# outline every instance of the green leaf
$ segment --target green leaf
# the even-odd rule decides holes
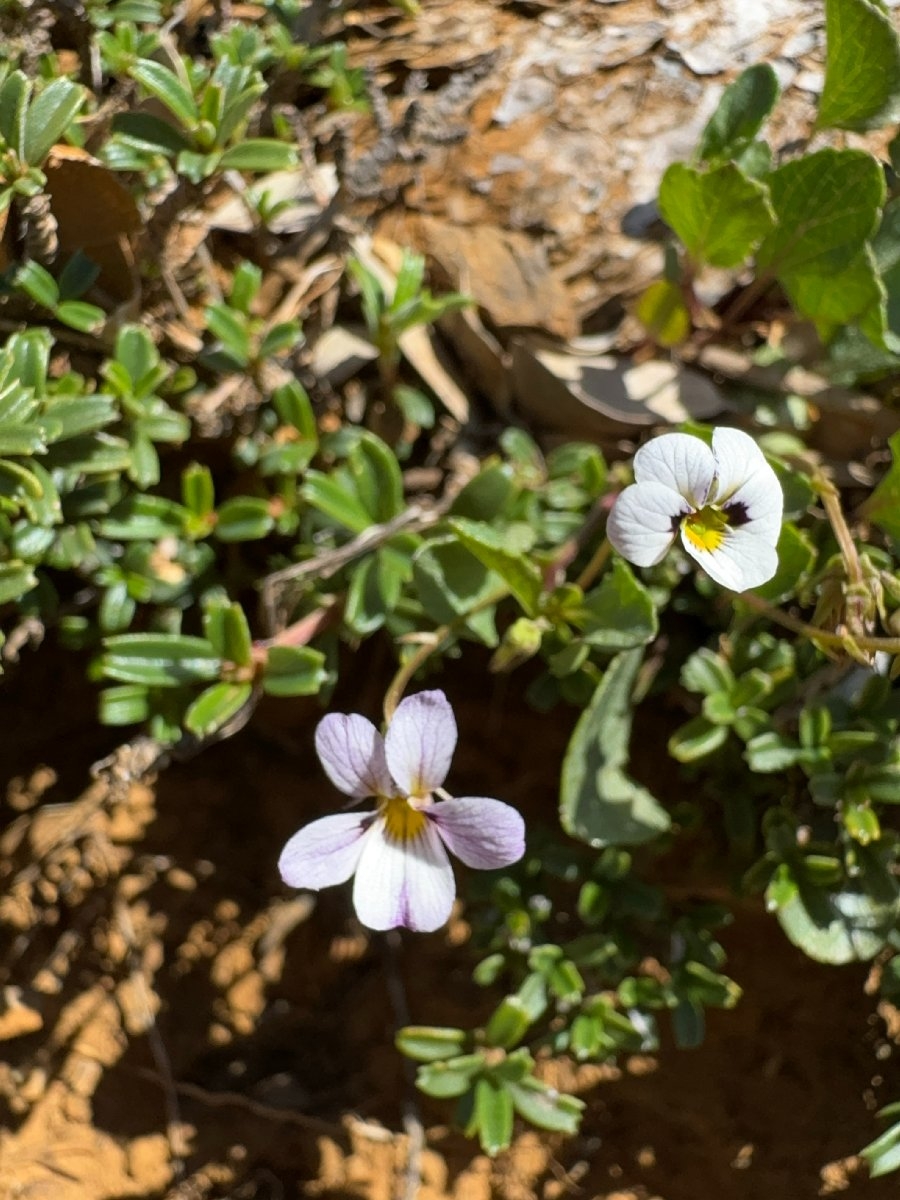
[[[402,575],[395,569],[392,560],[378,552],[365,559],[354,568],[350,580],[344,614],[347,625],[353,632],[366,637],[382,626],[389,615],[394,609],[400,597],[403,582]]]
[[[233,169],[267,173],[289,169],[297,164],[299,160],[296,149],[288,143],[268,138],[250,138],[224,151],[218,164],[221,170]]]
[[[635,306],[635,314],[655,343],[660,347],[669,348],[683,343],[690,335],[692,327],[691,318],[681,286],[669,280],[663,279],[653,282],[640,296]]]
[[[206,639],[182,635],[130,633],[104,639],[105,652],[100,658],[100,670],[105,677],[127,683],[143,684],[149,687],[177,687],[187,683],[209,682],[219,678],[221,662],[214,649]]]
[[[268,501],[260,498],[243,496],[226,500],[217,510],[215,528],[215,536],[222,542],[238,542],[262,539],[271,531],[274,525]]]
[[[105,312],[97,306],[83,301],[73,300],[67,300],[62,302],[57,306],[55,316],[64,324],[81,332],[89,333],[93,331],[103,324],[106,318]]]
[[[692,654],[683,665],[680,676],[680,680],[683,686],[690,691],[706,695],[711,695],[720,691],[730,691],[736,680],[730,667],[720,656],[710,649],[704,647]]]
[[[498,589],[499,580],[495,574],[453,537],[430,540],[415,553],[412,563],[413,577],[418,597],[427,615],[438,624],[444,624],[465,616]],[[497,645],[497,635],[493,610],[484,609],[474,615],[467,624],[472,633],[488,646]]]
[[[568,747],[562,769],[560,816],[562,825],[567,833],[595,847],[638,844],[651,840],[670,827],[669,816],[652,795],[628,776],[625,770],[632,719],[631,695],[642,657],[641,650],[624,651],[611,661],[587,708],[579,720]]]
[[[132,144],[153,154],[163,153],[170,156],[174,156],[190,148],[190,143],[183,133],[166,120],[148,113],[134,112],[116,114],[112,122],[113,135],[122,135]],[[115,146],[115,140],[109,144]]]
[[[443,1099],[460,1097],[471,1090],[474,1078],[484,1067],[484,1059],[481,1053],[456,1057],[444,1062],[437,1062],[420,1067],[417,1073],[416,1085],[424,1093],[435,1098]]]
[[[661,214],[683,243],[695,262],[724,267],[741,265],[773,227],[774,219],[765,186],[747,177],[734,164],[727,164],[704,173],[682,163],[674,163],[666,170],[660,186],[659,203]]]
[[[826,32],[827,46],[825,79],[816,124],[817,129],[836,128],[861,131],[880,128],[900,121],[900,42],[889,13],[869,0],[826,0]]]
[[[891,466],[862,507],[865,516],[891,537],[900,540],[900,431],[890,436],[889,443],[892,459]]]
[[[263,673],[263,689],[266,694],[277,696],[294,696],[317,695],[329,676],[325,666],[325,657],[321,652],[309,647],[274,646],[269,649]]]
[[[881,165],[868,152],[827,148],[783,164],[768,177],[771,200],[778,223],[757,250],[757,267],[793,284],[805,273],[821,277],[844,270],[857,258],[866,241],[876,230],[885,194],[885,183]]]
[[[866,1160],[870,1176],[874,1178],[896,1171],[900,1166],[900,1121],[892,1126],[876,1139],[860,1151],[861,1156]],[[896,1105],[891,1105],[879,1112],[878,1116],[896,1115]]]
[[[400,1029],[395,1036],[395,1045],[405,1056],[419,1062],[431,1062],[450,1058],[459,1054],[467,1039],[467,1035],[464,1030],[448,1027],[407,1026]]]
[[[763,774],[780,773],[797,764],[803,758],[803,751],[793,742],[773,730],[768,730],[751,739],[747,744],[744,756],[752,771]]]
[[[672,1013],[672,1025],[675,1044],[680,1049],[692,1049],[701,1045],[705,1035],[705,1020],[703,1008],[692,1000],[683,997],[678,1002]]]
[[[784,521],[777,545],[778,567],[772,579],[755,589],[755,595],[772,603],[780,603],[792,597],[804,582],[815,564],[817,556],[815,547],[809,536],[792,522]]]
[[[130,685],[126,684],[107,688],[100,691],[99,704],[99,718],[102,725],[119,726],[142,723],[149,717],[150,711],[149,697],[146,687],[139,685]]]
[[[512,1098],[507,1088],[497,1086],[486,1078],[481,1078],[476,1082],[473,1117],[466,1131],[469,1136],[477,1131],[481,1147],[488,1155],[492,1156],[509,1147],[512,1135],[514,1112]]]
[[[234,683],[220,682],[206,689],[188,708],[184,718],[184,727],[198,737],[208,737],[220,729],[230,721],[250,699],[253,691],[251,683]]]
[[[401,471],[395,454],[382,440],[371,434],[365,434],[360,438],[347,457],[347,468],[356,488],[359,499],[369,516],[371,522],[383,523],[398,515],[403,506],[403,485]]]
[[[726,725],[714,724],[704,716],[697,715],[676,731],[668,740],[668,750],[671,756],[680,762],[684,763],[696,761],[711,754],[727,740],[729,731]]]
[[[778,920],[789,940],[816,961],[838,965],[871,959],[883,948],[898,916],[898,903],[886,903],[857,889],[834,893],[801,882],[792,898],[777,910]]]
[[[24,73],[18,69],[9,74],[0,87],[0,136],[7,145],[13,149],[20,158],[24,158],[26,119],[27,108],[32,85]]]
[[[369,513],[354,493],[350,491],[346,483],[335,477],[318,471],[308,471],[301,489],[301,495],[307,503],[354,533],[361,533],[371,525],[372,521]]]
[[[159,99],[185,127],[192,128],[199,118],[198,108],[192,95],[173,72],[161,64],[151,60],[141,59],[132,67],[131,74],[147,92]]]
[[[200,518],[208,517],[214,511],[215,499],[214,485],[210,469],[204,465],[194,463],[183,469],[181,481],[181,488],[183,503],[193,516]]]
[[[512,479],[512,471],[506,463],[492,462],[484,466],[455,496],[449,510],[450,516],[482,521],[490,521],[502,512],[512,497],[515,489]]]
[[[161,496],[143,494],[129,495],[111,510],[110,514],[99,523],[99,532],[104,537],[120,540],[154,541],[164,537],[180,536],[183,531],[186,513],[182,506]]]
[[[11,561],[4,563],[0,563],[0,604],[5,604],[19,599],[37,585],[37,579],[30,567],[21,562]]]
[[[485,1040],[489,1046],[509,1049],[517,1045],[526,1034],[532,1023],[532,1017],[527,1007],[518,996],[512,995],[504,998],[491,1015],[484,1032]]]
[[[775,72],[769,64],[757,64],[746,69],[725,90],[715,111],[704,129],[697,154],[700,160],[715,164],[739,158],[753,142],[778,99],[779,85]]]
[[[44,267],[32,260],[20,267],[15,276],[15,284],[20,288],[35,302],[51,311],[55,310],[58,300],[58,289],[55,279]]]
[[[24,158],[30,166],[40,166],[53,146],[65,132],[81,107],[85,96],[83,88],[69,80],[60,78],[49,83],[29,106],[25,119]]]
[[[527,615],[533,617],[537,615],[542,586],[542,580],[538,569],[522,553],[512,550],[504,542],[503,534],[486,524],[462,518],[451,519],[449,525],[460,541],[481,563],[500,576]]]
[[[585,596],[579,623],[586,642],[606,650],[622,650],[645,644],[653,639],[658,631],[656,608],[649,592],[636,578],[630,568],[624,561],[616,559],[598,587]]]
[[[572,1135],[578,1132],[585,1103],[576,1097],[559,1093],[530,1076],[520,1082],[507,1085],[516,1113],[540,1129]]]
[[[806,266],[800,271],[784,274],[782,283],[796,311],[814,322],[822,342],[828,342],[835,333],[849,323],[856,323],[873,345],[885,348],[884,339],[887,327],[887,292],[875,266],[871,248],[866,245],[846,266],[837,271]]]

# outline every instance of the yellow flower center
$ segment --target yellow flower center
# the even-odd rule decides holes
[[[700,551],[715,552],[723,542],[729,523],[728,517],[720,510],[708,505],[702,509],[685,517],[682,522],[682,529],[689,542]]]
[[[385,822],[385,834],[391,841],[406,842],[416,838],[425,826],[426,818],[420,810],[412,807],[406,797],[381,797],[379,808]]]

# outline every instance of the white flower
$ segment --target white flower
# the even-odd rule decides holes
[[[315,890],[345,882],[355,874],[353,901],[360,922],[377,931],[401,926],[429,932],[447,922],[455,895],[454,877],[445,847],[472,868],[491,869],[515,863],[524,853],[524,823],[518,811],[493,798],[433,799],[447,774],[458,734],[451,706],[441,691],[428,691],[408,697],[398,705],[384,739],[372,723],[360,715],[329,714],[317,725],[316,749],[326,773],[337,788],[357,800],[373,795],[378,801],[376,812],[335,814],[310,823],[287,842],[278,862],[282,877],[288,885]]]
[[[623,557],[638,566],[652,566],[662,560],[678,533],[686,550],[718,584],[737,592],[761,585],[775,574],[778,564],[776,548],[782,524],[783,498],[779,480],[751,436],[733,428],[716,428],[711,447],[697,437],[680,433],[665,434],[640,447],[634,458],[635,483],[623,490],[612,507],[607,528],[608,540]]]

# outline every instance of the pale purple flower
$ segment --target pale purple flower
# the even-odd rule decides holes
[[[353,903],[361,923],[378,931],[403,926],[419,931],[434,931],[448,920],[455,895],[455,883],[446,848],[471,868],[494,869],[515,863],[524,853],[524,822],[517,811],[497,799],[478,797],[448,798],[442,789],[458,736],[453,710],[443,692],[434,690],[411,695],[398,705],[384,737],[361,715],[328,714],[318,725],[315,736],[316,751],[327,775],[340,791],[358,800],[372,795],[378,801],[374,813],[344,812],[316,820],[295,834],[286,844],[278,862],[283,880],[291,886],[315,890],[354,879]]]

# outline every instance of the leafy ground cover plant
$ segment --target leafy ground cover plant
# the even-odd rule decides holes
[[[315,743],[326,774],[350,798],[376,797],[375,813],[344,812],[304,824],[281,853],[283,879],[308,891],[354,879],[355,913],[368,928],[434,930],[450,915],[455,887],[445,849],[486,874],[464,884],[479,983],[498,997],[486,1021],[469,1029],[410,1024],[396,1034],[425,1094],[456,1101],[458,1123],[491,1154],[509,1145],[516,1115],[546,1131],[574,1133],[584,1102],[547,1085],[540,1064],[553,1054],[591,1063],[657,1047],[664,1013],[681,1047],[703,1040],[705,1011],[738,1003],[717,933],[729,915],[719,904],[673,902],[654,878],[654,860],[705,830],[727,860],[736,893],[760,894],[790,940],[821,962],[877,961],[884,996],[898,995],[898,838],[891,812],[900,795],[900,712],[897,701],[900,505],[900,433],[876,485],[853,505],[790,418],[773,430],[758,396],[745,406],[746,430],[689,422],[609,464],[596,444],[569,441],[550,449],[509,423],[462,473],[435,432],[439,399],[410,384],[402,337],[470,304],[465,295],[427,290],[424,258],[406,252],[390,288],[343,242],[343,304],[358,311],[376,366],[363,402],[312,374],[299,307],[266,299],[283,262],[268,242],[279,208],[264,201],[268,177],[296,169],[302,151],[293,123],[310,93],[334,110],[369,102],[342,40],[305,50],[292,36],[303,7],[268,3],[258,27],[234,25],[210,39],[206,56],[173,39],[173,5],[121,3],[86,6],[97,86],[8,66],[0,87],[0,203],[9,214],[1,298],[12,326],[0,350],[0,594],[9,641],[18,648],[34,627],[88,658],[104,724],[145,730],[159,750],[190,755],[241,730],[263,697],[329,697],[366,638],[386,648],[384,736],[364,714],[324,716]],[[773,70],[752,66],[725,92],[691,163],[672,164],[662,179],[658,206],[674,237],[668,272],[636,305],[651,343],[697,358],[712,339],[733,337],[747,319],[813,324],[820,369],[852,382],[895,381],[900,357],[895,170],[866,150],[822,141],[827,131],[882,129],[898,117],[900,47],[887,15],[870,0],[827,0],[828,66],[812,143],[777,156],[760,135],[779,94]],[[57,143],[83,149],[93,179],[121,178],[162,246],[170,198],[197,205],[258,185],[243,242],[225,244],[200,278],[179,278],[145,246],[143,312],[115,305],[88,250],[66,257],[47,179]],[[442,792],[456,735],[450,703],[436,687],[444,660],[460,657],[498,675],[515,673],[533,706],[570,712],[575,728],[560,771],[558,818],[529,827],[500,798],[452,798]],[[631,758],[632,727],[664,697],[676,698],[679,722],[665,740],[686,799],[656,795]],[[720,308],[704,310],[696,284],[706,267],[738,272]],[[864,1151],[875,1174],[900,1166],[900,1124]],[[752,353],[790,368],[789,352],[758,334]],[[437,468],[438,482],[414,495],[412,471]],[[52,227],[43,252],[30,233],[41,218]],[[124,100],[107,123],[103,88]]]

